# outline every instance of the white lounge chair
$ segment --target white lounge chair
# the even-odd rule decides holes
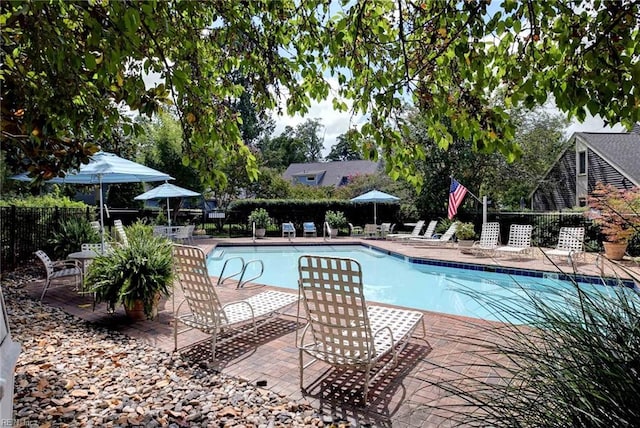
[[[127,246],[129,245],[127,236],[124,230],[123,224],[122,224],[121,220],[117,219],[115,220],[114,221],[114,227],[116,232],[116,236],[119,241],[121,241],[122,245],[126,247]]]
[[[78,260],[62,260],[52,261],[44,251],[38,249],[35,253],[44,265],[46,272],[46,279],[40,299],[41,301],[49,289],[55,286],[67,286],[72,284],[75,291],[80,291],[83,278],[83,270]]]
[[[500,224],[497,222],[492,222],[488,223],[483,223],[481,234],[479,241],[475,241],[469,250],[471,254],[478,256],[492,256],[499,245],[500,233]]]
[[[453,245],[453,237],[457,229],[459,222],[453,222],[445,232],[438,238],[433,238],[415,237],[409,239],[409,243],[417,247],[424,246],[434,247],[432,246],[449,246]]]
[[[412,237],[418,237],[423,228],[425,221],[420,219],[415,225],[413,229],[410,233],[390,233],[385,236],[385,239],[395,240],[399,240],[408,239]]]
[[[296,232],[293,223],[289,222],[285,223],[282,223],[282,237],[283,237],[287,236],[289,239],[297,237],[296,236]]]
[[[174,267],[184,295],[184,300],[178,305],[174,314],[174,352],[178,349],[177,339],[179,334],[193,329],[197,329],[211,335],[211,341],[212,359],[215,359],[216,348],[218,343],[224,343],[218,339],[218,333],[227,329],[232,330],[247,324],[253,324],[254,335],[257,335],[257,321],[261,319],[265,320],[269,317],[279,313],[300,299],[296,294],[270,290],[257,294],[246,299],[228,303],[223,305],[219,299],[214,286],[207,270],[205,255],[201,249],[196,247],[180,245],[174,245]],[[180,313],[181,308],[186,303],[189,309],[189,313]],[[228,341],[238,335],[231,335],[223,340]],[[179,324],[186,326],[183,330],[179,330]]]
[[[317,236],[317,232],[315,224],[312,222],[304,222],[303,225],[303,237],[307,237],[310,236],[315,237]]]
[[[417,236],[409,236],[401,240],[403,244],[414,244],[417,242],[411,242],[411,238],[432,239],[434,235],[436,227],[438,222],[436,220],[431,220],[422,234]]]
[[[367,305],[364,297],[361,267],[357,260],[309,255],[304,255],[299,258],[298,266],[299,276],[299,289],[303,299],[306,319],[307,323],[297,341],[300,361],[300,387],[304,392],[304,369],[318,360],[336,367],[357,369],[365,371],[365,378],[363,396],[366,403],[370,381],[384,371],[380,370],[372,379],[371,371],[386,355],[392,355],[385,365],[397,365],[398,355],[418,326],[422,326],[422,337],[426,336],[422,312],[411,310]],[[305,364],[304,355],[310,356],[313,360]]]
[[[526,225],[512,224],[510,227],[509,237],[507,245],[496,248],[495,253],[497,255],[509,257],[520,257],[531,254],[531,245],[532,225]]]
[[[580,258],[584,258],[585,254],[584,247],[584,239],[585,231],[584,227],[560,227],[558,242],[556,248],[543,253],[549,258],[553,258],[566,259],[570,264]]]

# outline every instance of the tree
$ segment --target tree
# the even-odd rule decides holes
[[[324,134],[324,127],[321,123],[321,119],[315,118],[317,119],[308,119],[304,122],[298,125],[295,130],[295,138],[299,140],[303,148],[304,152],[305,162],[316,162],[322,159],[321,153],[324,146],[323,145],[324,135],[320,136],[320,132]]]
[[[301,140],[297,137],[293,127],[287,126],[283,132],[278,137],[272,138],[264,138],[259,145],[260,152],[263,160],[266,166],[283,172],[291,163],[301,163],[306,162],[305,149]]]
[[[194,166],[208,184],[227,179],[217,165],[231,155],[245,160],[249,178],[257,178],[257,160],[242,139],[240,114],[228,102],[239,99],[246,90],[232,78],[238,74],[246,78],[258,111],[276,109],[280,95],[286,93],[286,113],[307,113],[311,100],[325,100],[331,91],[327,74],[340,83],[333,99],[334,107],[352,113],[368,117],[360,132],[373,139],[362,146],[363,154],[373,159],[381,153],[392,177],[404,176],[418,187],[421,183],[412,162],[425,156],[420,146],[403,146],[403,130],[393,126],[407,101],[422,109],[429,138],[446,149],[457,135],[480,152],[500,152],[512,161],[521,153],[515,141],[515,124],[506,110],[517,104],[532,108],[552,96],[560,110],[581,120],[589,113],[603,117],[609,124],[621,122],[629,127],[640,120],[640,70],[637,66],[639,6],[638,1],[562,0],[531,2],[503,0],[497,12],[487,6],[489,2],[410,0],[345,3],[334,9],[327,0],[293,1],[196,2],[174,1],[150,2],[77,2],[32,0],[1,2],[2,145],[12,165],[22,165],[43,179],[58,175],[61,169],[84,162],[117,122],[128,133],[138,130],[119,106],[150,116],[167,103],[174,104],[183,130],[183,162]],[[505,90],[505,106],[490,103],[494,91]],[[160,80],[147,88],[143,78],[153,72]]]
[[[347,133],[338,136],[336,144],[332,146],[330,153],[326,157],[327,160],[336,161],[361,160],[363,155],[357,150],[356,131],[350,129]]]

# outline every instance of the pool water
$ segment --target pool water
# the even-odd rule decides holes
[[[571,283],[551,278],[537,278],[519,275],[515,276],[498,273],[412,263],[363,246],[352,245],[338,246],[327,245],[315,246],[293,246],[218,247],[208,258],[207,265],[210,275],[219,277],[226,260],[239,256],[248,264],[244,279],[249,279],[259,274],[261,268],[259,263],[248,263],[252,260],[261,260],[264,267],[263,275],[251,282],[293,289],[297,289],[298,271],[298,258],[304,254],[352,258],[361,263],[365,297],[370,302],[379,302],[417,309],[490,320],[517,321],[507,314],[496,314],[494,307],[489,307],[473,296],[489,296],[501,305],[507,305],[531,294],[546,293],[545,300],[557,301],[561,294],[572,293],[575,288]],[[239,259],[228,261],[225,276],[239,271],[242,265]],[[610,288],[589,284],[580,284],[585,289]]]

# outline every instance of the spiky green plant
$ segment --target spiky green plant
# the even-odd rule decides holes
[[[426,377],[422,380],[438,388],[447,398],[447,404],[431,404],[431,411],[447,419],[451,426],[534,427],[621,427],[640,426],[640,300],[636,289],[620,286],[587,291],[575,282],[572,291],[525,291],[525,297],[515,303],[467,291],[496,314],[500,313],[514,322],[474,325],[477,335],[455,338],[460,344],[472,349],[464,360],[475,362],[471,371],[468,364],[438,367],[446,380],[436,380]]]
[[[83,243],[95,243],[100,242],[100,236],[90,225],[89,221],[83,218],[70,218],[61,222],[53,232],[49,242],[53,247],[54,256],[61,259],[71,252],[78,251]]]
[[[149,319],[152,315],[154,306],[157,302],[157,295],[168,297],[173,279],[172,266],[172,243],[165,238],[153,236],[153,231],[151,227],[138,222],[126,228],[129,246],[117,246],[110,252],[96,258],[89,267],[86,280],[95,294],[96,303],[105,302],[112,311],[117,305],[122,303],[126,307],[131,308],[136,300],[141,300],[144,304],[144,312]]]

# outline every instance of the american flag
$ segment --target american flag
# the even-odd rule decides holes
[[[456,214],[459,206],[463,200],[467,192],[466,188],[454,179],[452,177],[449,194],[448,217],[451,221]]]

